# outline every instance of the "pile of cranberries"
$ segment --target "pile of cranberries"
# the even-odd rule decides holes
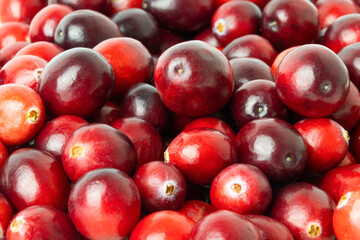
[[[0,0],[0,240],[295,240],[360,240],[360,0],[48,0]]]

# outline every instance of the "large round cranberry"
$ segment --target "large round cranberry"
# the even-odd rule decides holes
[[[307,117],[323,117],[331,114],[338,110],[345,101],[349,91],[349,76],[345,65],[336,54],[324,46],[314,44],[310,44],[297,47],[284,57],[278,68],[275,81],[278,94],[282,101],[293,111]]]
[[[231,97],[234,87],[233,75],[229,61],[226,58],[219,50],[202,41],[195,40],[178,44],[165,51],[159,58],[155,68],[154,78],[156,87],[163,102],[170,110],[178,114],[189,116],[200,116],[212,114],[224,107],[227,102]]]
[[[196,222],[197,222],[204,217],[209,214],[215,211],[215,208],[211,205],[205,202],[197,200],[191,200],[186,202],[182,205],[182,206],[178,211]]]
[[[294,46],[310,43],[317,39],[320,28],[319,25],[319,17],[317,9],[310,1],[304,0],[294,0],[290,1],[286,0],[272,0],[265,7],[262,14],[261,29],[262,35],[270,41],[276,49],[281,50]]]
[[[133,8],[142,8],[142,0],[120,0],[122,1],[116,0],[110,0],[109,12],[110,16],[115,14],[126,9]]]
[[[50,155],[35,149],[25,148],[24,149],[20,149],[12,153],[1,169],[0,178],[0,184],[1,190],[7,197],[18,211],[30,206],[37,205],[45,205],[54,207],[64,211],[67,209],[67,202],[70,189],[70,185],[65,173],[60,164],[55,158]]]
[[[76,10],[81,9],[88,9],[93,10],[99,12],[107,12],[108,8],[109,8],[110,0],[48,0],[48,3],[51,4],[61,4],[69,6]]]
[[[56,45],[56,44],[44,41],[37,41],[39,42],[32,43],[18,51],[15,56],[30,55],[38,57],[43,59],[48,62],[54,57],[60,53],[63,52],[63,49]]]
[[[104,168],[91,171],[76,182],[70,194],[68,206],[69,208],[69,215],[72,221],[79,232],[87,238],[96,240],[105,239],[121,239],[129,235],[131,231],[139,219],[141,209],[140,196],[137,187],[131,178],[119,170],[110,168]]]
[[[345,47],[340,51],[338,53],[339,58],[344,62],[347,68],[349,73],[350,79],[355,85],[359,90],[360,86],[360,42],[356,42]]]
[[[93,116],[90,121],[94,123],[104,123],[109,125],[115,121],[115,120],[120,118],[122,113],[120,106],[110,101],[108,101],[98,112],[98,113]]]
[[[200,40],[206,42],[211,45],[215,47],[220,50],[224,49],[223,48],[223,47],[220,43],[215,36],[215,34],[213,34],[211,26],[210,26],[206,28],[197,33],[194,37],[194,40]]]
[[[12,44],[16,42],[23,41],[29,42],[29,25],[25,23],[19,22],[5,22],[7,23],[2,23],[0,26],[0,49],[1,49]],[[3,0],[1,3],[4,2]]]
[[[47,1],[41,0],[8,0],[6,1],[0,1],[0,21],[1,23],[8,22],[24,22],[29,24],[31,20],[37,12],[47,5]]]
[[[7,228],[8,227],[10,222],[13,217],[13,210],[11,204],[7,198],[4,195],[0,194],[0,210],[1,208],[0,217],[0,239],[5,239]]]
[[[110,65],[100,54],[93,50],[85,48],[74,48],[63,52],[58,55],[49,62],[42,73],[39,80],[38,91],[45,104],[46,108],[48,114],[54,117],[62,115],[76,115],[85,118],[89,117],[99,111],[109,99],[114,86],[114,72]]]

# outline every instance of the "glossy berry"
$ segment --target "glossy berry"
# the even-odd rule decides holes
[[[46,6],[47,2],[43,0],[30,0],[32,1],[24,0],[10,0],[8,1],[0,1],[0,22],[4,23],[7,22],[23,22],[29,24],[34,15],[44,7]]]
[[[359,63],[360,55],[360,43],[354,43],[347,46],[342,49],[338,53],[339,58],[343,61],[346,66],[348,70],[351,81],[352,81],[359,90],[360,86],[360,61]]]
[[[0,49],[1,49],[13,43],[21,41],[29,42],[29,25],[25,23],[19,22],[8,22],[6,23],[2,23],[0,26]]]
[[[116,0],[110,0],[109,12],[110,16],[111,16],[123,10],[131,8],[142,8],[142,0],[124,0],[120,1]]]
[[[120,106],[110,101],[108,101],[98,112],[98,113],[93,116],[90,121],[94,123],[102,123],[110,125],[112,123],[117,119],[121,117],[121,113],[122,113]]]

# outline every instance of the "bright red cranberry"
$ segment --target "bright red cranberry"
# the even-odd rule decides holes
[[[2,23],[0,26],[0,49],[1,49],[14,43],[22,41],[29,42],[29,25],[25,23],[19,22],[8,22],[6,23]]]
[[[251,221],[255,226],[259,228],[263,240],[275,240],[273,239],[282,240],[294,240],[290,232],[285,225],[278,221],[272,218],[262,215],[257,215],[253,214],[251,215],[246,215],[246,216],[250,222]]]
[[[6,239],[11,240],[21,239],[25,240],[40,239],[53,239],[64,240],[77,239],[77,232],[70,219],[62,212],[54,208],[47,206],[33,206],[23,210],[16,214],[14,218],[11,221],[9,226],[7,230]]]
[[[344,158],[347,152],[349,142],[349,137],[347,131],[340,125],[334,121],[327,118],[309,119],[311,118],[297,122],[294,126],[299,132],[307,145],[308,151],[308,159],[306,165],[306,170],[315,173],[324,173],[337,166]]]
[[[305,143],[298,131],[291,125],[286,122],[279,119],[260,119],[250,122],[239,131],[236,138],[236,145],[238,152],[238,157],[239,161],[245,163],[257,166],[259,168],[267,175],[271,183],[278,185],[283,185],[295,180],[300,177],[304,170],[308,158],[307,153],[307,148]]]
[[[74,131],[65,144],[62,157],[62,164],[67,175],[75,183],[81,176],[90,171],[95,169],[107,167],[114,168],[121,170],[130,176],[133,174],[136,164],[136,151],[130,139],[122,132],[105,124],[98,124],[94,123],[83,126]]]
[[[272,196],[272,190],[269,181],[264,173],[257,167],[247,164],[233,164],[220,172],[214,179],[211,186],[210,195],[210,199],[213,206],[218,209],[230,210],[242,214],[264,214],[271,202]]]
[[[85,47],[92,48],[101,42],[105,40],[110,38],[121,37],[122,35],[120,30],[116,24],[110,19],[104,15],[98,12],[91,10],[77,10],[68,14],[60,20],[56,28],[54,37],[55,43],[64,49],[68,49],[76,47]]]
[[[120,0],[122,1],[116,0],[110,0],[109,13],[110,17],[111,16],[117,13],[126,9],[133,8],[142,8],[142,0]]]
[[[221,120],[217,118],[211,117],[204,117],[200,118],[197,118],[187,124],[186,125],[183,130],[184,132],[187,131],[197,128],[209,128],[217,130],[228,136],[229,138],[235,142],[235,138],[236,136],[234,132],[228,124]]]
[[[258,31],[261,18],[261,11],[259,7],[255,4],[249,1],[230,1],[220,6],[213,14],[211,23],[213,32],[215,36],[221,44],[225,46],[235,39],[249,34],[254,34]]]
[[[35,15],[36,13],[46,6],[47,2],[48,1],[40,0],[10,0],[6,1],[0,1],[0,22],[4,23],[5,22],[23,22],[29,24],[31,20]]]
[[[249,34],[236,39],[227,45],[222,51],[228,59],[248,57],[256,58],[261,60],[270,66],[277,55],[275,50],[269,41],[263,37],[258,35],[253,34]]]
[[[137,162],[136,169],[137,169],[144,164],[149,162],[154,161],[162,160],[163,156],[163,148],[161,136],[157,130],[152,126],[144,120],[137,118],[119,118],[110,125],[119,130],[129,137],[133,144],[137,154]]]
[[[29,87],[17,84],[6,84],[0,86],[0,100],[1,104],[0,111],[0,120],[1,124],[0,133],[0,140],[7,146],[19,145],[27,142],[33,138],[42,126],[45,120],[45,110],[43,101],[37,93]]]
[[[30,44],[27,42],[19,41],[21,42],[16,42],[9,45],[8,45],[0,50],[0,68],[3,66],[14,57],[19,50],[28,45]]]
[[[183,132],[173,139],[173,140],[168,147],[164,155],[165,162],[173,164],[180,170],[189,181],[198,185],[210,185],[215,176],[226,167],[238,161],[237,160],[235,145],[229,137],[217,130],[206,128],[197,128],[189,131]]]
[[[234,87],[233,74],[229,62],[226,58],[220,51],[206,43],[198,40],[194,40],[178,44],[164,52],[159,58],[155,68],[154,78],[156,87],[163,102],[170,110],[178,114],[189,116],[200,116],[213,114],[225,106],[232,94]]]
[[[348,14],[340,17],[335,20],[327,29],[324,36],[323,43],[324,45],[332,50],[337,53],[345,47],[352,44],[360,41],[360,33],[358,30],[360,26],[360,14],[355,13],[353,14]]]
[[[285,104],[281,101],[277,94],[274,82],[266,80],[253,80],[246,83],[236,90],[230,102],[232,117],[239,130],[240,129],[249,122],[255,119],[268,118],[278,118],[287,121],[289,113],[289,111]]]
[[[357,164],[356,160],[352,154],[348,151],[347,152],[344,158],[337,167],[347,166]]]
[[[34,205],[44,205],[51,206],[63,211],[67,210],[67,203],[70,189],[70,185],[65,173],[60,164],[55,158],[50,155],[35,149],[23,148],[12,153],[1,169],[0,182],[1,191],[4,193],[11,202],[16,210],[18,211]]]
[[[111,97],[116,100],[120,100],[128,89],[132,86],[138,83],[150,82],[153,74],[153,61],[151,56],[147,49],[138,41],[132,38],[120,37],[122,38],[114,38],[106,40],[94,47],[94,50],[102,54],[112,67],[115,75],[115,86]]]
[[[294,46],[289,48],[288,48],[279,53],[274,60],[271,66],[272,69],[274,74],[276,74],[278,69],[279,65],[287,54],[296,48],[298,46]]]
[[[243,58],[234,58],[229,61],[231,65],[233,72],[234,76],[235,88],[234,86],[235,91],[243,85],[248,82],[252,80],[260,79],[264,79],[272,81],[274,81],[274,74],[272,70],[266,63],[259,59],[249,57],[245,57]]]
[[[109,99],[114,86],[114,73],[112,68],[108,62],[100,54],[93,50],[85,48],[75,48],[63,52],[58,55],[48,63],[41,75],[38,87],[38,91],[45,104],[46,108],[48,114],[54,117],[62,115],[76,115],[85,118],[92,116],[100,110]]]
[[[60,47],[53,43],[43,41],[39,41],[39,42],[32,43],[18,51],[16,55],[14,56],[30,55],[39,57],[43,59],[48,62],[54,57],[64,51]]]
[[[142,5],[144,9],[152,14],[160,25],[169,30],[182,33],[195,32],[207,25],[210,21],[213,10],[213,0],[173,0],[169,2],[161,0],[143,0]]]
[[[41,74],[48,62],[45,60],[36,56],[26,55],[22,56],[16,57],[9,61],[1,68],[0,73],[0,85],[13,83],[14,84],[19,84],[24,85],[36,91],[38,86],[38,82]]]
[[[302,182],[298,182],[286,186],[276,193],[269,216],[283,223],[290,231],[295,239],[311,239],[315,238],[327,240],[332,240],[335,238],[332,227],[332,218],[335,205],[334,200],[325,192],[316,186]]]
[[[65,143],[73,133],[75,130],[84,125],[88,122],[78,116],[70,115],[62,115],[47,122],[41,129],[37,135],[35,139],[35,147],[40,150],[49,153],[57,159],[61,164],[61,159],[63,152]]]
[[[265,7],[262,14],[261,29],[262,35],[270,41],[277,50],[283,50],[293,46],[311,43],[317,39],[320,28],[319,23],[319,17],[317,9],[310,1],[304,0],[295,0],[291,1],[283,0],[272,0]]]
[[[135,240],[150,239],[154,237],[158,240],[189,240],[189,235],[195,223],[194,221],[180,213],[173,211],[158,211],[147,216],[138,223],[135,227],[130,236],[129,240]]]
[[[30,24],[29,34],[31,42],[43,41],[54,42],[54,37],[56,28],[61,19],[65,16],[73,11],[73,9],[65,5],[59,4],[52,4],[43,8],[35,15]]]
[[[185,202],[182,206],[178,211],[191,219],[196,222],[197,222],[204,217],[209,214],[215,211],[215,208],[211,205],[205,202],[197,200],[192,200]]]
[[[117,119],[121,117],[121,113],[122,113],[120,106],[110,101],[108,101],[98,112],[95,116],[91,118],[91,122],[98,123],[102,123],[110,125],[112,123]]]
[[[338,53],[339,58],[344,62],[348,70],[351,81],[352,81],[359,90],[360,86],[360,43],[354,43],[345,47],[340,51]]]
[[[278,94],[282,101],[292,110],[304,116],[311,117],[323,117],[331,114],[338,110],[345,101],[349,91],[349,76],[345,65],[335,53],[323,46],[314,44],[310,44],[298,47],[290,52],[283,60],[280,64],[277,72],[275,81]]]
[[[76,182],[70,194],[68,206],[69,210],[69,215],[74,225],[81,234],[90,239],[121,239],[128,236],[139,219],[141,209],[140,196],[136,186],[132,179],[119,170],[110,168],[104,168],[91,171]]]
[[[110,0],[48,0],[49,4],[61,4],[69,6],[74,9],[76,10],[83,9],[88,9],[93,10],[99,12],[107,12],[108,8],[109,8]]]
[[[360,215],[358,209],[360,197],[360,188],[358,187],[348,192],[343,196],[342,196],[336,207],[334,211],[333,220],[333,226],[335,235],[337,239],[341,240],[360,239],[360,231],[358,225],[360,219]]]
[[[0,210],[1,208],[0,217],[0,239],[5,239],[7,228],[8,227],[10,222],[13,217],[13,210],[11,205],[7,198],[4,195],[0,194]]]
[[[210,239],[243,240],[261,240],[262,238],[261,234],[258,228],[244,216],[227,210],[219,210],[208,215],[204,217],[199,221],[195,225],[190,235],[189,240],[206,240]]]
[[[211,27],[208,27],[203,30],[197,33],[195,37],[194,36],[194,40],[198,40],[206,42],[212,46],[215,47],[221,51],[222,51],[223,47],[222,46],[213,33]]]

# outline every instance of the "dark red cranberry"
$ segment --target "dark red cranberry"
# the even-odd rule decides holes
[[[21,42],[16,42],[9,45],[5,47],[0,50],[0,68],[3,66],[14,57],[19,50],[28,45],[30,44],[27,42],[19,41]]]
[[[208,128],[195,128],[195,129],[181,133],[171,142],[164,154],[165,162],[173,164],[180,170],[189,181],[198,185],[210,185],[215,176],[223,169],[237,161],[235,145],[229,137],[219,131]]]
[[[98,12],[91,10],[77,10],[68,14],[60,20],[56,28],[54,37],[55,43],[64,49],[67,49],[77,47],[85,47],[92,48],[101,42],[107,39],[122,36],[121,32],[117,25],[110,19],[104,15]]]
[[[54,208],[47,206],[33,206],[23,210],[16,214],[14,218],[11,221],[9,226],[7,230],[6,239],[11,240],[21,239],[25,240],[40,239],[51,239],[66,240],[77,239],[77,232],[70,219],[62,212]]]
[[[85,48],[73,48],[59,54],[48,63],[41,75],[38,87],[38,91],[45,104],[46,108],[48,114],[54,117],[62,115],[76,115],[85,118],[92,116],[100,110],[110,98],[114,85],[114,72],[110,65],[100,54],[93,50]]]
[[[40,0],[10,0],[6,1],[0,1],[0,21],[1,23],[10,22],[23,22],[29,24],[31,20],[35,15],[36,13],[46,6],[47,2],[48,1]]]
[[[7,229],[11,220],[13,217],[13,210],[11,204],[8,200],[4,195],[0,194],[0,210],[1,208],[0,217],[0,239],[5,239]]]
[[[142,165],[149,162],[154,161],[163,160],[163,149],[161,137],[159,133],[154,127],[144,120],[137,118],[119,118],[110,125],[119,130],[129,137],[133,144],[137,154],[137,161],[136,170]]]
[[[180,213],[173,211],[158,211],[147,216],[138,223],[135,227],[130,236],[129,240],[137,240],[150,239],[154,236],[156,236],[156,240],[189,240],[189,235],[195,223],[194,221]]]
[[[272,198],[272,190],[269,181],[264,173],[257,167],[247,164],[233,164],[220,172],[214,179],[211,186],[210,195],[210,199],[213,206],[217,209],[231,210],[240,214],[264,214],[271,202]]]
[[[51,4],[61,4],[69,6],[74,9],[76,10],[83,9],[88,9],[93,10],[99,12],[107,12],[110,2],[110,0],[48,0],[48,3]]]
[[[75,184],[71,191],[68,205],[69,215],[73,223],[79,232],[87,238],[92,239],[122,239],[129,235],[135,225],[139,220],[141,208],[140,196],[137,188],[133,180],[120,170],[109,168],[102,168],[90,172],[86,174],[80,179]]]
[[[267,176],[271,183],[278,185],[284,185],[299,178],[304,170],[307,160],[307,148],[305,143],[301,136],[294,127],[286,122],[279,119],[273,119],[261,119],[255,120],[249,123],[242,128],[237,135],[236,140],[236,145],[238,152],[238,158],[240,162],[251,164],[260,168]]]
[[[121,113],[122,113],[120,106],[110,101],[108,101],[98,112],[93,118],[92,116],[91,122],[98,123],[102,123],[110,125],[112,123],[117,119],[121,117]]]
[[[146,121],[150,124],[156,129],[161,131],[164,130],[169,120],[170,112],[161,100],[158,92],[156,88],[148,84],[144,83],[140,83],[131,87],[125,94],[121,102],[120,106],[122,110],[122,117],[136,117],[142,119]]]
[[[9,153],[7,149],[4,144],[0,141],[0,170],[2,166],[9,156]]]
[[[30,206],[37,205],[45,205],[54,207],[64,211],[67,209],[67,203],[70,190],[70,185],[65,173],[60,164],[55,158],[50,155],[35,149],[26,148],[20,149],[12,153],[1,169],[0,182],[1,191],[4,193],[11,202],[17,211],[22,210]]]
[[[177,34],[173,33],[170,32],[164,29],[160,28],[160,35],[159,52],[156,54],[160,54],[159,55],[169,48],[177,44],[185,41],[185,38],[184,38]]]
[[[197,222],[204,217],[209,214],[215,211],[215,208],[211,205],[205,202],[197,200],[192,200],[185,202],[182,206],[178,211],[191,219],[196,222]]]
[[[340,51],[338,53],[339,58],[344,62],[348,70],[351,81],[352,81],[359,90],[360,86],[360,42],[358,43],[354,43],[349,45],[345,47]]]
[[[7,23],[2,23],[0,26],[0,50],[3,48],[12,44],[20,41],[29,42],[29,25],[25,23],[19,22],[5,22]]]
[[[262,35],[270,41],[277,50],[283,50],[293,46],[311,43],[317,39],[320,30],[318,10],[310,1],[304,0],[295,0],[291,1],[283,0],[273,0],[266,5],[262,13],[261,30]]]
[[[232,94],[234,87],[233,74],[229,62],[223,54],[214,47],[202,41],[194,40],[178,44],[164,52],[159,58],[155,68],[154,74],[155,84],[161,98],[165,105],[172,111],[178,114],[188,116],[201,116],[213,114],[225,106]]]
[[[31,42],[43,41],[54,42],[54,37],[56,28],[61,19],[65,16],[73,11],[73,9],[65,5],[59,4],[52,4],[43,8],[35,15],[30,24],[29,34]]]
[[[51,120],[44,125],[37,135],[35,139],[35,147],[40,150],[49,153],[57,159],[61,164],[61,159],[63,152],[64,146],[69,137],[72,135],[75,130],[84,125],[88,123],[85,120],[77,116],[71,115],[63,115],[58,117]]]
[[[331,114],[338,110],[345,101],[349,91],[349,76],[345,65],[335,53],[323,46],[314,44],[300,46],[288,53],[280,64],[275,78],[276,88],[280,99],[293,111],[307,117],[323,117]]]
[[[208,215],[204,217],[198,222],[195,225],[190,235],[189,240],[202,240],[213,239],[240,240],[261,240],[262,238],[261,234],[258,228],[244,216],[227,210],[219,210]]]
[[[43,59],[48,62],[54,57],[64,51],[60,47],[53,43],[43,41],[39,41],[39,42],[32,43],[19,50],[15,56],[30,55],[39,57]]]
[[[270,66],[275,58],[276,56],[276,51],[268,40],[261,36],[253,34],[249,34],[236,39],[227,45],[222,51],[228,59],[248,57],[256,58],[261,60]]]
[[[220,6],[213,14],[211,23],[213,32],[215,36],[221,44],[225,46],[235,39],[249,34],[254,34],[258,31],[260,23],[261,17],[261,11],[259,7],[255,4],[249,1],[230,1]]]
[[[161,0],[143,0],[142,5],[144,9],[152,14],[160,25],[165,28],[174,32],[186,33],[191,32],[195,32],[207,25],[210,21],[213,10],[213,0],[173,0],[169,2]]]
[[[206,42],[212,46],[217,48],[221,51],[223,48],[223,47],[217,39],[213,33],[211,27],[208,27],[196,34],[196,35],[193,40],[200,40]]]
[[[230,102],[232,117],[239,130],[240,129],[249,122],[255,119],[268,118],[278,118],[287,121],[289,113],[289,111],[285,104],[281,101],[277,94],[274,82],[266,80],[253,80],[246,83],[236,90]]]
[[[109,13],[110,16],[115,14],[126,9],[133,8],[142,8],[142,0],[124,0],[118,1],[120,0],[110,0]]]
[[[130,176],[134,173],[136,162],[136,151],[130,139],[122,132],[105,124],[98,124],[94,123],[85,125],[74,131],[65,144],[62,157],[62,164],[67,175],[74,183],[84,174],[92,170],[105,167],[114,168],[121,170]]]

